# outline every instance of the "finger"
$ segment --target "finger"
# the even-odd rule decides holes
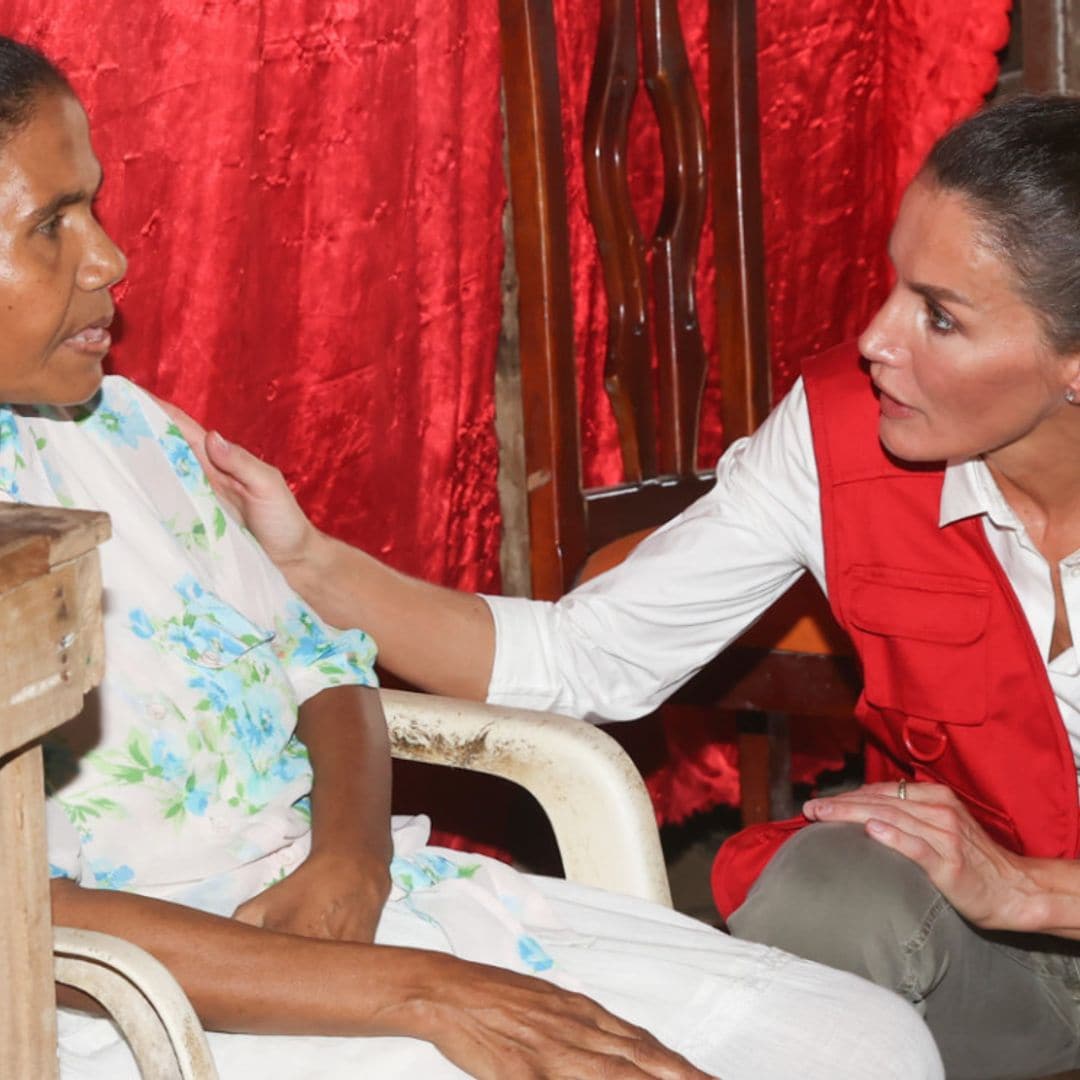
[[[842,803],[837,800],[819,808],[815,820],[861,824],[872,839],[899,852],[918,864],[932,877],[943,869],[957,845],[957,832],[948,825],[954,819],[949,811],[938,807],[914,805],[897,799],[866,799],[858,802],[850,801]]]
[[[812,800],[804,805],[804,814],[812,821],[835,823],[849,823],[865,825],[870,819],[878,819],[897,827],[916,833],[931,829],[948,832],[948,822],[952,819],[950,811],[932,805],[916,804],[893,798],[842,799]]]
[[[643,1075],[661,1080],[696,1080],[708,1077],[680,1055],[667,1047],[648,1031],[612,1014],[590,998],[576,994],[569,1000],[574,1010],[573,1020],[580,1031],[578,1037],[571,1040],[571,1044],[591,1048],[591,1052],[601,1055],[606,1066],[601,1075],[616,1077],[637,1077]]]
[[[850,797],[838,796],[804,803],[803,812],[810,821],[855,823],[864,824],[872,818],[880,819],[910,832],[919,833],[932,830],[944,836],[957,835],[967,814],[958,813],[955,805],[871,795],[864,797]]]
[[[646,1075],[664,1080],[710,1080],[709,1076],[694,1066],[682,1056],[669,1049],[651,1036],[634,1044],[632,1060]]]
[[[218,431],[211,431],[205,439],[206,451],[211,463],[219,472],[257,497],[268,494],[278,486],[278,470],[241,446],[226,440]]]
[[[921,867],[932,879],[943,863],[943,857],[940,851],[925,837],[908,832],[890,823],[871,818],[866,824],[866,832],[875,841],[903,855]]]

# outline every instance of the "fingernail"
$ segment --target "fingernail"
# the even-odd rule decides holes
[[[221,449],[228,450],[230,446],[229,442],[216,430],[209,433],[209,438],[215,440]]]

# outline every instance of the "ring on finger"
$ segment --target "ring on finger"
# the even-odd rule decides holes
[[[897,798],[901,800],[907,800],[907,779],[900,779],[898,783],[897,792]]]

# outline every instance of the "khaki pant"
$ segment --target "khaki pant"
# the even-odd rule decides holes
[[[1080,1066],[1080,944],[1054,937],[978,931],[958,915],[915,864],[867,838],[859,825],[815,823],[794,836],[775,855],[741,907],[729,919],[729,929],[737,937],[768,944],[862,976],[903,996],[923,1014],[941,1052],[949,1080],[1001,1080],[1036,1077]]]

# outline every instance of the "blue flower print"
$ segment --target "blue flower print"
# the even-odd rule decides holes
[[[287,624],[294,642],[292,657],[298,664],[311,665],[323,659],[334,652],[334,644],[327,635],[323,626],[312,618],[309,612],[294,600],[289,607],[289,623]]]
[[[174,585],[174,591],[179,595],[185,606],[187,608],[201,600],[207,594],[200,583],[192,574],[187,574]]]
[[[168,633],[169,640],[182,645],[188,653],[190,659],[198,659],[207,654],[223,664],[245,653],[248,649],[272,639],[274,635],[251,622],[235,609],[204,589],[194,576],[189,574],[180,579],[173,588],[184,602],[184,614],[179,623],[171,621]]]
[[[26,464],[21,452],[21,445],[14,417],[10,409],[0,409],[0,463],[0,488],[15,499],[20,499],[20,490],[17,478],[18,470],[25,469]]]
[[[174,781],[180,779],[187,771],[187,767],[184,761],[170,749],[165,739],[159,736],[152,741],[150,748],[150,756],[151,766],[160,770],[161,777],[167,781]]]
[[[214,623],[204,619],[189,622],[186,616],[184,621],[170,625],[166,631],[166,641],[181,647],[189,659],[212,665],[225,664],[244,654],[249,647]]]
[[[147,613],[142,609],[133,609],[129,614],[129,622],[133,633],[137,636],[143,639],[149,639],[153,637],[154,631],[154,627]]]
[[[195,786],[186,796],[184,802],[185,809],[190,813],[196,816],[200,816],[204,815],[209,804],[210,792],[206,789],[200,786]]]
[[[161,446],[174,472],[188,491],[204,491],[208,486],[203,470],[191,448],[175,425],[171,423],[159,440]]]
[[[93,874],[96,888],[112,890],[119,890],[133,882],[135,875],[131,867],[127,865],[114,866],[109,861],[102,859],[91,860],[90,867]]]
[[[48,863],[49,875],[51,879],[62,878],[72,880],[74,879],[74,875],[50,862]]]
[[[257,684],[246,687],[242,713],[235,722],[233,736],[258,773],[265,773],[281,752],[291,732],[287,730],[282,723],[281,699],[272,688]],[[292,717],[290,713],[290,729]]]
[[[106,441],[136,449],[140,441],[152,437],[152,432],[137,402],[125,392],[122,384],[110,383],[91,410],[78,417],[78,422],[104,436]]]
[[[390,865],[391,878],[394,884],[408,893],[421,889],[432,887],[442,880],[473,877],[479,868],[479,864],[459,865],[436,853],[420,851],[408,856],[394,856]]]
[[[275,762],[271,773],[275,779],[284,784],[289,784],[299,777],[310,772],[310,764],[306,749],[295,736],[291,739],[286,751]]]
[[[274,648],[282,662],[315,669],[336,685],[344,679],[354,680],[361,685],[377,685],[374,667],[377,651],[371,638],[361,630],[339,631],[331,638],[324,626],[309,609],[294,600],[289,604],[287,621],[280,625]]]
[[[520,958],[532,972],[541,972],[549,970],[554,967],[554,962],[548,953],[543,948],[535,938],[529,935],[520,935],[517,942],[518,953]]]
[[[218,713],[223,713],[231,707],[236,715],[242,708],[245,691],[243,682],[237,673],[229,668],[205,673],[189,680],[188,687],[203,691],[205,706],[201,701],[197,707],[201,709],[209,708]]]

